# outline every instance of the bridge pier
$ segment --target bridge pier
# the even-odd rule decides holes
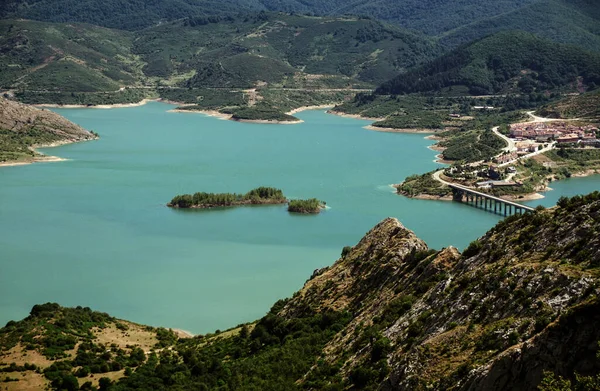
[[[506,200],[459,185],[449,184],[453,192],[453,201],[463,202],[467,204],[487,211],[492,212],[492,204],[493,206],[493,213],[506,216],[514,214],[518,214],[522,215],[525,211],[533,211],[534,209],[530,207],[510,201]]]

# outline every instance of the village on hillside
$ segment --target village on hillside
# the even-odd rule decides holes
[[[556,148],[600,148],[600,132],[597,126],[588,124],[576,124],[559,121],[548,121],[546,122],[533,122],[517,123],[510,125],[510,131],[509,136],[503,136],[508,143],[507,148],[500,154],[496,156],[489,162],[479,162],[449,167],[444,170],[443,174],[446,179],[460,182],[465,185],[473,186],[480,189],[522,187],[522,182],[513,180],[517,173],[516,164],[519,160],[526,159]]]

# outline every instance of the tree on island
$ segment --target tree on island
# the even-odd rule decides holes
[[[179,208],[201,208],[222,207],[238,205],[257,204],[268,204],[285,203],[287,200],[283,194],[282,190],[269,187],[258,187],[244,194],[230,193],[215,193],[197,192],[192,195],[190,194],[179,195],[173,198],[167,206]]]
[[[288,211],[294,213],[315,214],[320,213],[321,209],[325,208],[325,202],[319,200],[315,198],[310,199],[302,200],[290,200],[288,206]]]

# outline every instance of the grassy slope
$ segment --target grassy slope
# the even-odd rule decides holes
[[[536,114],[545,117],[558,118],[562,118],[566,119],[571,118],[575,118],[586,119],[596,121],[600,121],[600,90],[596,90],[588,93],[576,96],[570,96],[556,102],[540,107]]]
[[[138,62],[131,52],[133,37],[130,33],[87,25],[67,24],[53,24],[28,21],[0,20],[0,50],[4,54],[0,59],[0,65],[4,71],[0,75],[0,86],[4,88],[44,90],[53,89],[64,91],[97,91],[118,90],[120,85],[132,84],[141,78]]]
[[[440,41],[444,46],[454,47],[503,30],[521,30],[533,33],[556,42],[572,44],[591,50],[600,51],[600,23],[597,14],[592,11],[598,5],[592,0],[581,0],[576,2],[561,0],[542,0],[516,10],[498,15],[488,19],[478,20],[442,34]]]

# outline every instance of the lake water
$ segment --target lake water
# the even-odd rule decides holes
[[[82,305],[143,324],[181,328],[198,334],[226,328],[261,317],[277,299],[291,296],[316,269],[334,263],[343,246],[355,244],[368,230],[385,217],[395,216],[435,249],[451,245],[462,248],[498,221],[500,217],[458,203],[412,200],[395,195],[389,184],[401,182],[407,175],[435,169],[434,152],[426,148],[433,143],[421,135],[382,133],[362,129],[368,122],[309,111],[297,114],[306,122],[296,125],[243,124],[190,113],[168,113],[172,106],[153,102],[141,107],[108,110],[90,109],[55,110],[73,121],[101,134],[101,140],[44,150],[71,161],[0,168],[0,324],[26,316],[33,304],[54,301],[67,306]],[[175,194],[199,192],[244,192],[258,186],[280,187],[289,198],[320,198],[331,208],[316,216],[289,215],[284,206],[241,207],[236,209],[201,211],[178,211],[164,206]],[[557,182],[546,199],[533,203],[551,205],[561,195],[600,189],[600,180],[596,177]]]

